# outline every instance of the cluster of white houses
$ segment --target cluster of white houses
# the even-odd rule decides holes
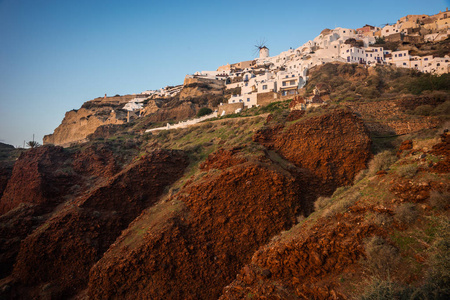
[[[323,30],[319,36],[296,49],[290,49],[275,56],[269,56],[269,49],[264,46],[260,48],[259,57],[251,61],[245,61],[234,64],[228,64],[220,67],[215,71],[203,71],[187,76],[220,80],[226,80],[226,89],[240,88],[240,93],[230,96],[228,104],[241,103],[246,107],[250,107],[261,104],[269,99],[278,99],[296,94],[298,90],[306,84],[308,69],[329,62],[356,63],[368,66],[380,64],[394,65],[398,67],[411,68],[424,72],[439,74],[448,73],[450,69],[450,57],[416,56],[410,55],[408,50],[394,51],[372,46],[378,38],[383,38],[388,41],[434,41],[446,39],[450,33],[450,13],[448,9],[433,16],[423,15],[411,15],[401,18],[395,25],[387,25],[382,28],[367,25],[359,29],[336,28],[332,30],[328,29]]]
[[[393,51],[373,46],[377,39],[383,39],[387,42],[393,41],[414,42],[440,41],[448,38],[450,34],[450,12],[447,10],[431,16],[425,15],[409,15],[398,20],[395,24],[378,27],[367,25],[355,30],[346,28],[325,29],[314,39],[295,49],[290,49],[275,56],[270,56],[268,47],[260,46],[259,57],[253,60],[220,66],[216,71],[201,71],[187,77],[221,80],[226,81],[226,88],[236,92],[223,107],[229,106],[231,111],[258,105],[293,97],[306,83],[308,69],[330,62],[355,63],[370,66],[381,64],[407,68],[412,68],[422,72],[437,74],[442,74],[450,72],[450,57],[416,56],[410,55],[408,50]],[[141,95],[168,98],[181,92],[183,85],[168,87],[154,91],[145,91]],[[127,109],[131,111],[142,107],[141,99],[137,97],[128,104]]]

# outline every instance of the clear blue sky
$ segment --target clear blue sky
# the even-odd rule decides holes
[[[77,109],[86,101],[103,95],[130,94],[182,83],[185,75],[202,70],[214,70],[220,65],[254,58],[254,46],[260,38],[266,40],[272,56],[293,47],[297,47],[318,35],[322,29],[338,27],[357,28],[366,24],[377,25],[394,22],[408,14],[434,14],[450,5],[449,1],[400,0],[360,1],[246,1],[196,1],[80,0],[76,1],[46,0],[0,0],[0,141],[17,146],[32,139],[33,132],[40,143],[45,134],[52,133],[62,120],[66,111]]]

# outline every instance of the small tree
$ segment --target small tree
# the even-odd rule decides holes
[[[385,44],[385,40],[384,37],[376,37],[375,40],[375,44]]]
[[[36,148],[40,146],[42,146],[36,141],[30,141],[25,144],[30,148]]]
[[[200,109],[197,114],[197,117],[199,117],[210,114],[211,112],[212,114],[212,110],[210,108],[204,107]]]

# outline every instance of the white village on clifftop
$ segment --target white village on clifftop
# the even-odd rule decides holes
[[[209,117],[222,116],[226,114],[239,112],[243,109],[293,98],[306,83],[308,71],[312,67],[332,62],[359,64],[369,67],[379,65],[391,65],[402,68],[410,68],[419,71],[438,75],[448,73],[450,69],[450,56],[436,57],[432,55],[420,56],[410,55],[410,50],[392,51],[381,46],[390,42],[412,43],[437,42],[447,39],[450,33],[450,13],[447,9],[434,15],[409,15],[402,18],[392,25],[387,24],[382,28],[369,25],[356,29],[341,28],[325,29],[315,38],[295,49],[290,49],[275,56],[270,56],[268,47],[263,44],[258,45],[259,57],[252,60],[223,65],[214,71],[201,71],[185,77],[184,86],[195,83],[218,84],[223,84],[227,90],[237,91],[236,95],[232,94],[227,103],[221,103],[217,112]],[[173,87],[168,87],[155,91],[144,91],[139,97],[132,99],[125,109],[135,111],[142,108],[143,97],[171,97],[178,94],[182,90],[183,85]],[[311,105],[320,105],[323,100],[319,97],[312,97],[304,100],[301,110]],[[180,123],[179,128],[203,120],[203,119]],[[177,128],[168,124],[167,128]]]

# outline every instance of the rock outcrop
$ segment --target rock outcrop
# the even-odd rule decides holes
[[[225,87],[225,81],[202,78],[186,78],[184,82],[183,88],[179,95],[179,99],[184,100],[199,97],[205,94],[219,95],[223,95],[223,91]]]
[[[9,180],[3,195],[0,201],[0,214],[3,214],[23,203],[34,204],[56,204],[62,202],[64,197],[67,193],[68,187],[73,184],[75,175],[71,172],[70,165],[70,154],[61,147],[49,146],[46,146],[33,149],[23,153],[15,164],[12,174],[11,179]]]
[[[313,180],[308,172],[294,167],[290,170],[284,169],[261,153],[259,160],[245,159],[243,153],[235,149],[231,151],[220,151],[210,157],[204,165],[205,170],[210,169],[201,180],[188,182],[182,190],[167,202],[148,210],[129,227],[96,265],[91,269],[89,287],[89,298],[94,299],[117,298],[152,299],[214,299],[219,297],[226,282],[230,281],[258,247],[268,242],[271,236],[291,226],[296,222],[296,218],[313,200],[307,190],[306,182]],[[141,232],[137,239],[136,232]]]
[[[348,110],[334,110],[326,114],[301,120],[289,126],[275,125],[264,128],[255,134],[254,140],[269,148],[274,150],[287,160],[302,168],[308,169],[321,180],[321,194],[329,196],[337,187],[351,184],[355,175],[361,170],[365,168],[367,162],[371,156],[370,148],[371,142],[369,135],[361,119],[356,116]]]
[[[82,108],[78,110],[74,110],[67,112],[62,122],[55,130],[53,134],[44,136],[44,144],[50,144],[68,146],[73,143],[77,143],[86,141],[87,136],[95,132],[96,129],[100,126],[110,124],[123,124],[126,120],[126,112],[117,112],[110,108],[103,108],[96,110],[86,109]]]
[[[79,110],[73,110],[66,113],[64,118],[60,125],[55,130],[53,134],[44,136],[43,140],[44,144],[51,144],[64,146],[68,146],[73,143],[77,143],[86,141],[87,136],[95,132],[95,131],[99,126],[111,124],[122,124],[126,122],[127,112],[121,110],[125,104],[135,97],[134,95],[128,95],[124,96],[120,96],[100,98],[85,102]]]

